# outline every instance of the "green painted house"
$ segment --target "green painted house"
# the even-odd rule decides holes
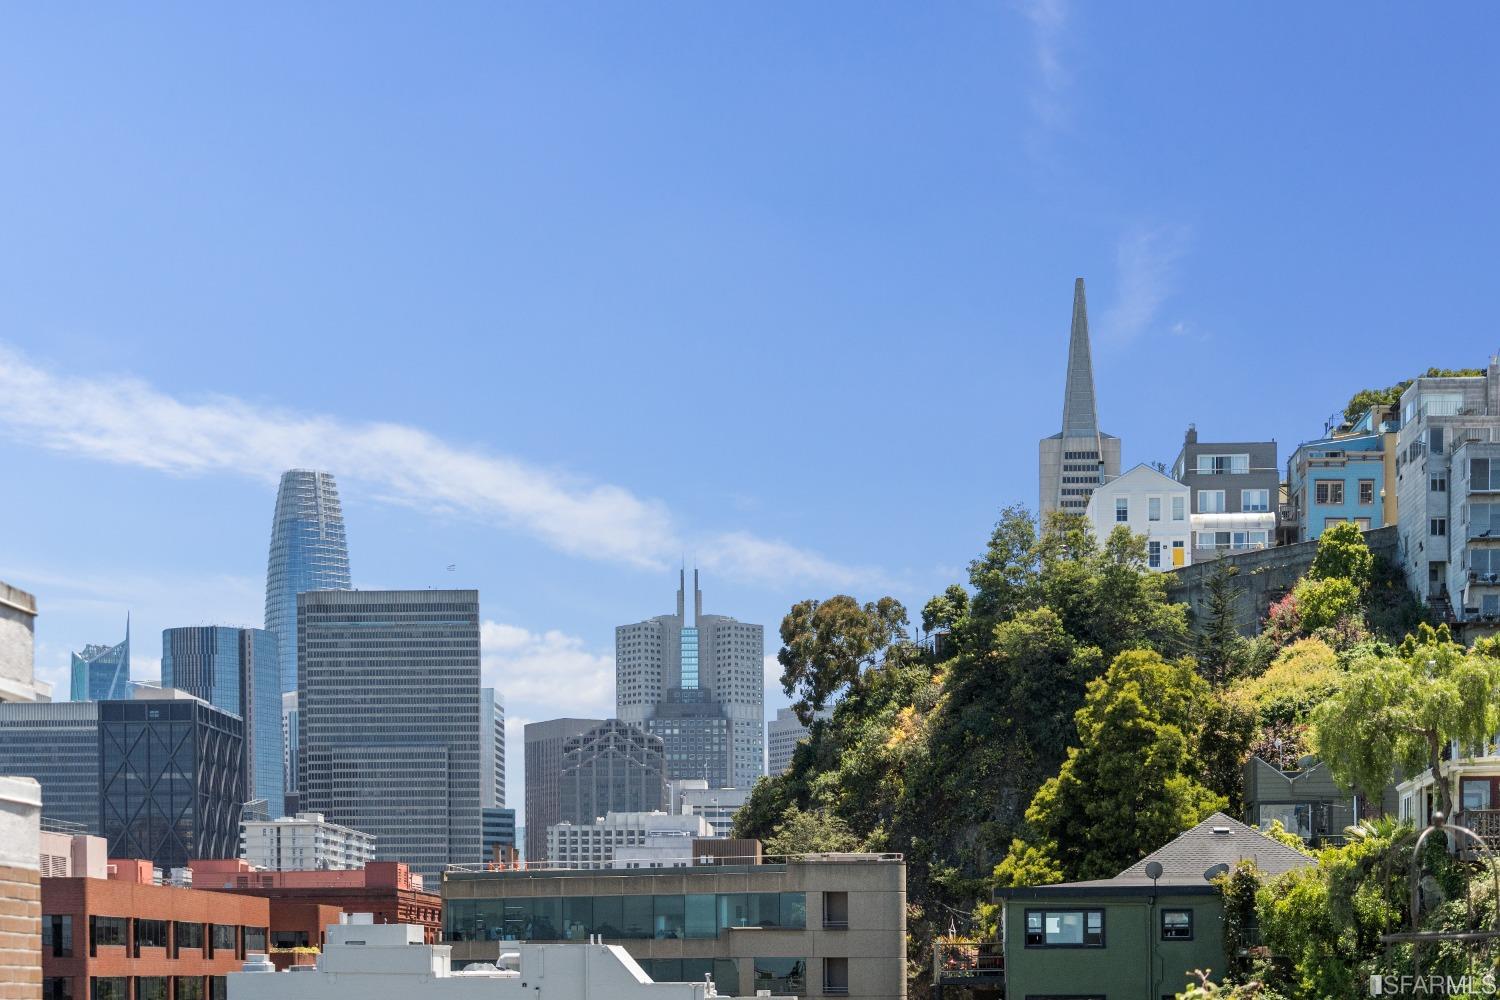
[[[1111,879],[996,890],[995,899],[1002,905],[1006,1000],[1156,1000],[1173,997],[1187,984],[1194,969],[1210,970],[1216,980],[1226,965],[1222,929],[1222,901],[1217,887],[1208,880],[1222,868],[1249,858],[1268,877],[1314,863],[1312,859],[1221,813],[1217,813]]]

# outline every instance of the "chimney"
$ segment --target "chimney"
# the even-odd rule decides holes
[[[1190,423],[1185,434],[1184,445],[1193,445],[1197,443],[1198,438],[1195,424]]]

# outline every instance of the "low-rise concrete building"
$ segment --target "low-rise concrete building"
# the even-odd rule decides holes
[[[241,857],[256,868],[278,871],[337,870],[358,869],[375,860],[375,839],[373,835],[327,821],[322,813],[304,812],[292,817],[283,816],[273,820],[244,820],[241,824]]]
[[[722,995],[706,982],[653,982],[623,948],[601,944],[522,945],[491,962],[454,971],[449,945],[423,945],[421,927],[341,923],[327,929],[327,942],[314,970],[300,970],[294,974],[276,974],[266,963],[251,960],[245,971],[229,976],[228,1000],[444,1000],[659,1000],[701,1000]]]
[[[713,837],[713,828],[704,817],[695,815],[672,815],[660,812],[611,812],[597,822],[577,824],[565,822],[549,826],[547,838],[547,864],[554,868],[597,869],[620,867],[616,862],[666,861],[673,858],[690,859],[692,840]],[[649,863],[635,867],[652,867]]]
[[[1210,878],[1243,860],[1252,860],[1264,875],[1276,875],[1314,862],[1312,858],[1269,838],[1222,813],[1217,813],[1111,879],[995,890],[1002,907],[1006,996],[1019,998],[1126,997],[1144,1000],[1174,996],[1191,980],[1194,969],[1208,970],[1214,982],[1221,979],[1227,965],[1222,929],[1222,895]]]
[[[681,779],[669,783],[670,812],[680,815],[701,816],[709,822],[713,830],[711,836],[728,837],[732,831],[735,814],[749,800],[750,788],[709,788],[706,779]]]
[[[493,962],[517,942],[586,941],[592,934],[622,946],[654,979],[690,981],[711,975],[720,991],[752,995],[758,990],[812,997],[833,996],[891,1000],[906,997],[905,941],[906,919],[905,864],[899,855],[824,854],[793,857],[758,865],[725,864],[661,870],[565,871],[553,870],[487,871],[454,866],[443,876],[444,930],[455,963]]]

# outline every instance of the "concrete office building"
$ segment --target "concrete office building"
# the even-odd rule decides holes
[[[1500,358],[1492,357],[1485,376],[1418,378],[1401,394],[1397,463],[1399,554],[1408,586],[1447,621],[1464,624],[1474,635],[1500,623]]]
[[[1190,425],[1185,435],[1184,444],[1172,466],[1172,477],[1190,488],[1192,499],[1191,523],[1194,534],[1191,562],[1204,562],[1228,553],[1267,548],[1275,543],[1280,484],[1276,442],[1200,442],[1196,428]]]
[[[0,774],[28,776],[41,783],[45,818],[77,825],[90,834],[100,834],[100,809],[99,702],[92,702],[0,703]]]
[[[1039,441],[1039,513],[1043,517],[1056,510],[1082,514],[1095,487],[1120,475],[1121,459],[1121,439],[1099,431],[1091,357],[1084,282],[1080,276],[1075,283],[1064,398],[1062,431]]]
[[[0,581],[0,703],[51,701],[52,685],[35,677],[34,664],[34,632],[37,607],[35,598],[32,594]]]
[[[169,689],[139,689],[132,700],[98,702],[100,835],[106,839],[110,858],[144,859],[162,869],[183,867],[193,858],[234,858],[239,851],[239,826],[246,797],[243,720],[185,692]]]
[[[763,672],[764,638],[762,626],[743,623],[727,616],[703,614],[702,594],[695,569],[693,618],[686,618],[685,570],[680,574],[675,613],[616,628],[617,718],[663,737],[668,779],[703,778],[716,787],[749,787],[763,774],[765,747]]]
[[[613,718],[579,735],[568,738],[564,746],[560,786],[560,820],[576,824],[588,823],[611,812],[648,812],[665,810],[667,806],[667,789],[662,738]]]
[[[796,745],[809,735],[809,728],[803,725],[792,708],[778,708],[774,719],[768,722],[768,773],[772,776],[783,774],[790,767]],[[815,713],[814,719],[831,719],[832,709],[825,709]]]
[[[274,634],[262,629],[213,626],[167,628],[162,632],[161,686],[184,691],[244,720],[245,773],[247,778],[246,801],[265,800],[267,815],[281,815],[284,807],[284,762],[283,712],[277,642]]]
[[[652,982],[623,948],[603,944],[524,945],[494,963],[456,970],[450,945],[423,945],[421,928],[409,925],[372,925],[355,913],[350,922],[330,926],[316,968],[289,974],[277,973],[267,963],[253,962],[229,977],[229,1000],[535,1000],[706,1000],[711,995],[705,982]],[[721,991],[715,995],[734,1000]]]
[[[294,815],[299,811],[296,780],[298,753],[297,733],[298,727],[297,694],[293,691],[281,694],[281,703],[283,754],[284,815]]]
[[[421,875],[435,878],[447,863],[476,863],[481,857],[481,784],[479,607],[477,590],[346,591],[327,590],[297,595],[300,775],[299,799],[302,810],[323,813],[330,821],[372,834],[380,860],[405,861]]]
[[[351,586],[348,551],[340,501],[334,477],[331,473],[295,468],[282,474],[277,494],[268,556],[264,627],[276,637],[282,692],[298,690],[297,655],[297,595],[304,592],[329,589],[346,590]]]
[[[669,783],[668,795],[671,813],[678,815],[699,816],[706,820],[712,828],[711,837],[723,838],[730,836],[735,815],[748,800],[751,789],[733,788],[711,788],[701,779],[683,779]]]
[[[1192,561],[1192,528],[1188,512],[1190,493],[1188,486],[1145,464],[1140,464],[1118,477],[1100,485],[1091,496],[1085,511],[1088,524],[1101,545],[1117,527],[1122,526],[1147,539],[1147,567],[1158,572],[1189,566]]]
[[[241,825],[241,848],[239,856],[254,867],[274,871],[340,870],[361,869],[375,858],[375,838],[367,833],[327,821],[320,813],[303,812],[293,817],[283,817],[273,820],[244,820]]]
[[[547,852],[547,827],[561,820],[561,780],[564,749],[569,739],[602,724],[604,720],[593,719],[563,718],[528,724],[524,727],[524,757],[525,823],[524,855],[527,860],[544,860]]]
[[[685,866],[692,862],[692,840],[712,838],[713,830],[706,820],[698,816],[671,815],[663,812],[612,812],[591,822],[577,824],[564,822],[549,827],[547,834],[547,864],[549,868],[598,869],[617,867],[652,867],[648,864],[629,865],[616,863],[670,857]],[[669,839],[672,843],[668,852],[653,852],[652,847],[662,847]]]
[[[505,792],[506,774],[505,751],[505,705],[503,697],[493,688],[482,688],[480,695],[481,720],[480,725],[481,795],[481,807],[486,809],[503,808],[506,803]]]
[[[1351,520],[1364,531],[1397,524],[1396,456],[1399,427],[1399,406],[1386,407],[1372,407],[1350,423],[1299,446],[1288,459],[1286,472],[1287,504],[1279,526],[1287,543],[1317,540],[1330,524]]]
[[[129,698],[131,689],[130,668],[130,627],[128,613],[124,641],[114,645],[89,644],[80,652],[70,654],[70,698],[74,701],[94,701]]]
[[[454,962],[493,962],[518,942],[585,941],[591,933],[622,947],[657,981],[699,979],[710,973],[721,992],[753,995],[757,990],[811,997],[836,996],[889,1000],[906,997],[906,869],[899,855],[852,855],[824,854],[759,865],[727,865],[664,869],[618,869],[595,873],[571,871],[449,871],[443,882],[445,940],[452,945]]]

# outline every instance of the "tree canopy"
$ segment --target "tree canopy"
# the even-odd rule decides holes
[[[1407,379],[1385,388],[1371,388],[1358,391],[1351,398],[1344,409],[1344,420],[1351,423],[1372,406],[1388,406],[1398,402],[1402,393],[1413,383],[1414,379]],[[1442,369],[1434,367],[1426,370],[1422,377],[1434,378],[1439,377],[1456,377],[1486,375],[1486,370],[1477,368],[1459,369]]]

